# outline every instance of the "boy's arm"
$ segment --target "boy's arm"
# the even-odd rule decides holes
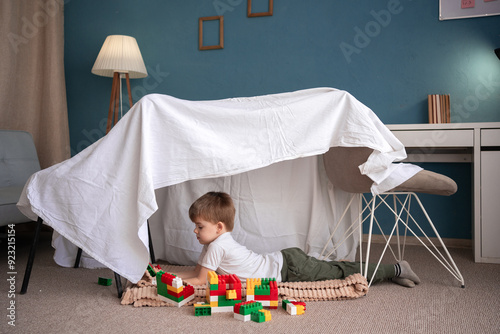
[[[198,264],[197,265],[194,270],[188,271],[171,273],[183,279],[183,281],[188,283],[192,285],[201,285],[205,284],[207,279],[207,275],[210,270]]]
[[[173,274],[183,279],[183,280],[195,277],[197,277],[201,267],[198,263],[195,268],[195,269],[187,271],[176,272],[172,272],[172,274]]]
[[[183,278],[184,281],[192,285],[202,285],[206,283],[207,279],[207,275],[210,270],[207,268],[200,265],[197,265],[195,272],[197,269],[197,275],[190,277]]]

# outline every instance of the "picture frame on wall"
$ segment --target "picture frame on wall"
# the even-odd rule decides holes
[[[252,0],[247,0],[247,16],[250,17],[255,17],[272,16],[273,14],[273,0],[268,0],[268,11],[266,12],[262,12],[252,13]]]
[[[224,47],[224,20],[223,16],[211,16],[209,17],[200,17],[199,20],[199,50],[206,50],[223,49]],[[205,21],[212,21],[214,20],[218,20],[219,22],[219,44],[213,45],[203,45],[203,25]]]
[[[439,20],[445,20],[469,18],[494,16],[495,15],[500,15],[500,0],[439,0]]]

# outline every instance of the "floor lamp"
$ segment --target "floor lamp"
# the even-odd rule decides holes
[[[130,107],[133,105],[130,84],[130,78],[143,78],[148,76],[147,71],[139,48],[136,39],[130,36],[118,35],[109,35],[106,39],[98,55],[91,72],[97,75],[109,77],[113,77],[112,89],[107,121],[106,134],[110,131],[112,126],[116,124],[118,120],[118,104],[122,110],[122,78],[126,79],[127,90],[128,94]]]

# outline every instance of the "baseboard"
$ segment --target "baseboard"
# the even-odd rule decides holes
[[[443,241],[446,247],[453,248],[468,248],[472,249],[472,239],[462,239],[446,238],[442,238]],[[415,245],[422,246],[422,244],[416,237],[412,236],[406,236],[406,242],[405,240],[406,245]],[[372,243],[381,244],[385,244],[386,242],[383,235],[378,235],[372,234]],[[439,245],[439,240],[435,237],[431,237],[428,239],[436,245]],[[391,244],[397,244],[397,239],[394,235],[391,240]],[[368,238],[368,234],[363,234],[363,242],[367,242]],[[422,240],[429,246],[427,239]],[[400,236],[401,243],[403,243],[403,236]]]

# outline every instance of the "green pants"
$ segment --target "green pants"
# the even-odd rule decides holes
[[[343,279],[348,276],[356,273],[360,273],[360,266],[359,262],[329,261],[319,260],[306,254],[300,248],[289,248],[281,251],[283,255],[283,266],[281,272],[283,282],[314,281],[318,281],[336,279]],[[395,269],[393,264],[380,264],[374,278],[373,282],[379,282],[395,276]],[[377,264],[368,264],[368,281],[370,281],[374,270]]]

